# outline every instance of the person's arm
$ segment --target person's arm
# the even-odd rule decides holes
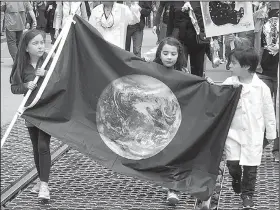
[[[273,140],[277,137],[276,130],[276,122],[275,113],[274,109],[273,102],[269,88],[266,86],[264,86],[263,91],[263,101],[262,99],[263,107],[263,112],[265,125],[266,135],[266,139],[269,140]]]
[[[33,28],[36,28],[37,24],[37,22],[35,14],[33,10],[33,8],[31,4],[29,3],[31,2],[24,2],[24,4],[26,12],[29,12],[31,19],[32,17],[33,23]]]

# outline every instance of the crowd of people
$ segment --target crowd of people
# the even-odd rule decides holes
[[[225,145],[225,150],[229,172],[232,178],[232,186],[235,193],[241,193],[243,207],[254,208],[253,198],[257,176],[257,168],[261,163],[262,151],[269,143],[273,143],[273,154],[275,161],[279,161],[279,140],[276,130],[275,105],[279,105],[278,84],[279,62],[279,2],[252,2],[255,30],[203,39],[200,35],[205,32],[200,3],[195,1],[163,1],[159,2],[145,1],[134,1],[116,2],[112,1],[94,2],[83,1],[77,11],[73,11],[75,2],[35,1],[37,2],[1,2],[1,12],[4,12],[4,23],[8,48],[14,63],[10,79],[12,93],[17,94],[25,94],[29,89],[34,90],[37,86],[33,81],[36,76],[44,77],[47,69],[39,69],[46,56],[45,49],[45,34],[49,32],[53,45],[69,15],[76,13],[98,30],[105,40],[129,52],[133,41],[133,53],[151,63],[141,52],[144,30],[148,18],[153,14],[153,31],[157,36],[157,50],[153,61],[171,70],[177,70],[203,77],[205,77],[204,70],[205,54],[215,67],[225,62],[227,63],[226,68],[232,70],[233,76],[224,81],[223,85],[243,86],[239,102]],[[40,180],[31,191],[39,194],[39,198],[50,199],[48,184],[50,169],[50,136],[27,122],[28,129],[33,146],[34,158]],[[172,205],[179,202],[179,192],[169,189],[167,199]],[[272,37],[270,28],[278,21],[276,29]],[[190,69],[188,69],[187,62],[190,58]],[[212,80],[208,78],[208,82],[213,84]],[[214,61],[218,55],[218,62]],[[215,49],[218,54],[214,53]]]

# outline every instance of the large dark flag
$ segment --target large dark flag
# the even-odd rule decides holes
[[[187,192],[203,200],[208,199],[213,193],[225,142],[232,119],[238,102],[241,89],[228,86],[209,85],[203,78],[177,71],[171,71],[161,65],[151,62],[146,62],[130,53],[106,42],[94,28],[79,17],[74,16],[76,23],[72,24],[57,64],[46,87],[35,106],[26,110],[22,116],[34,125],[90,157],[113,171],[142,179],[149,180],[168,188]],[[32,98],[39,92],[34,91]]]

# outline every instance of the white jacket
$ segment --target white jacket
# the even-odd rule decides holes
[[[98,5],[92,10],[91,15],[89,19],[89,23],[99,31],[105,40],[125,50],[125,45],[127,29],[127,25],[133,25],[140,22],[140,13],[141,7],[137,4],[132,5],[131,8],[125,5],[117,3],[114,3],[112,10],[112,14],[106,20],[103,9],[103,4]]]
[[[244,84],[240,83],[238,77],[234,76],[227,79],[223,84],[229,85],[236,84],[242,84],[243,85],[242,91],[234,117],[229,131],[225,146],[225,149],[227,160],[240,160],[240,165],[253,166],[257,166],[261,164],[261,162],[263,147],[264,132],[266,131],[266,139],[276,139],[276,122],[274,108],[272,99],[269,87],[254,74],[253,81],[249,84]]]
[[[58,1],[57,2],[57,7],[55,13],[54,29],[61,29],[64,25],[66,21],[66,18],[70,15],[72,11],[70,10],[74,7],[72,6],[78,2],[73,2],[63,1],[63,3]],[[87,17],[86,7],[84,2],[82,2],[79,9],[77,10],[76,14],[82,17],[83,19],[88,21],[88,15]]]

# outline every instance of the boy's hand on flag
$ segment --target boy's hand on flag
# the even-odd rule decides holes
[[[35,75],[37,76],[41,76],[41,77],[45,76],[46,72],[46,70],[39,68],[35,71]]]
[[[24,86],[28,89],[33,90],[37,87],[37,84],[32,81],[25,83],[24,82]]]
[[[279,45],[270,45],[272,46],[267,46],[267,49],[270,51],[268,52],[274,56],[279,52]]]

